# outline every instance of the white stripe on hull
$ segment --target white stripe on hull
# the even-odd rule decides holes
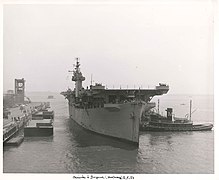
[[[135,143],[139,144],[139,126],[142,109],[142,104],[136,104],[134,105],[130,103],[120,104],[117,106],[120,108],[115,108],[117,109],[102,107],[98,108],[84,109],[77,108],[70,104],[69,102],[69,110],[70,118],[74,120],[80,125],[85,128],[91,131],[101,134],[117,138],[129,141]]]

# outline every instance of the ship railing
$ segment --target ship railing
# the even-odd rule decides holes
[[[169,90],[169,86],[156,86],[156,89],[159,90]]]
[[[120,108],[119,104],[107,103],[109,104],[104,104],[104,108],[116,108],[120,109]]]

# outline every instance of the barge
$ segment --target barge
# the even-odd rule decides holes
[[[45,111],[38,112],[32,115],[32,119],[29,121],[27,125],[24,129],[24,135],[25,137],[36,136],[52,136],[53,134],[53,129],[54,115],[54,111],[53,111],[43,110]]]

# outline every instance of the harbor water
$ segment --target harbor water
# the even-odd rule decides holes
[[[196,132],[140,132],[140,144],[138,148],[126,144],[117,140],[102,136],[86,131],[69,119],[68,112],[68,102],[58,93],[50,93],[52,92],[38,93],[25,93],[33,101],[47,101],[51,103],[51,108],[55,111],[54,126],[54,133],[53,137],[25,137],[23,143],[18,147],[9,147],[5,146],[3,149],[3,172],[6,173],[134,173],[157,174],[171,174],[175,173],[188,174],[209,174],[214,173],[214,130],[210,131]],[[195,123],[208,122],[214,123],[214,117],[213,96],[173,95],[168,94],[163,96],[154,98],[151,100],[157,103],[158,98],[160,99],[160,106],[159,110],[161,114],[165,115],[165,109],[168,107],[173,107],[175,117],[184,117],[189,111],[189,100],[192,99],[193,103],[192,109],[195,111],[192,115],[192,119]],[[54,99],[47,99],[49,95],[54,96]]]

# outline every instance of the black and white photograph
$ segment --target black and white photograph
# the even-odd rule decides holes
[[[105,179],[109,180],[124,179],[141,179],[150,175],[168,175],[172,174],[197,175],[207,174],[216,179],[215,152],[215,133],[216,127],[214,83],[215,44],[216,0],[148,0],[74,1],[45,1],[33,2],[13,1],[7,0],[2,3],[2,107],[2,175],[3,179],[8,179],[10,175],[48,175],[52,174],[69,175],[67,179]]]

